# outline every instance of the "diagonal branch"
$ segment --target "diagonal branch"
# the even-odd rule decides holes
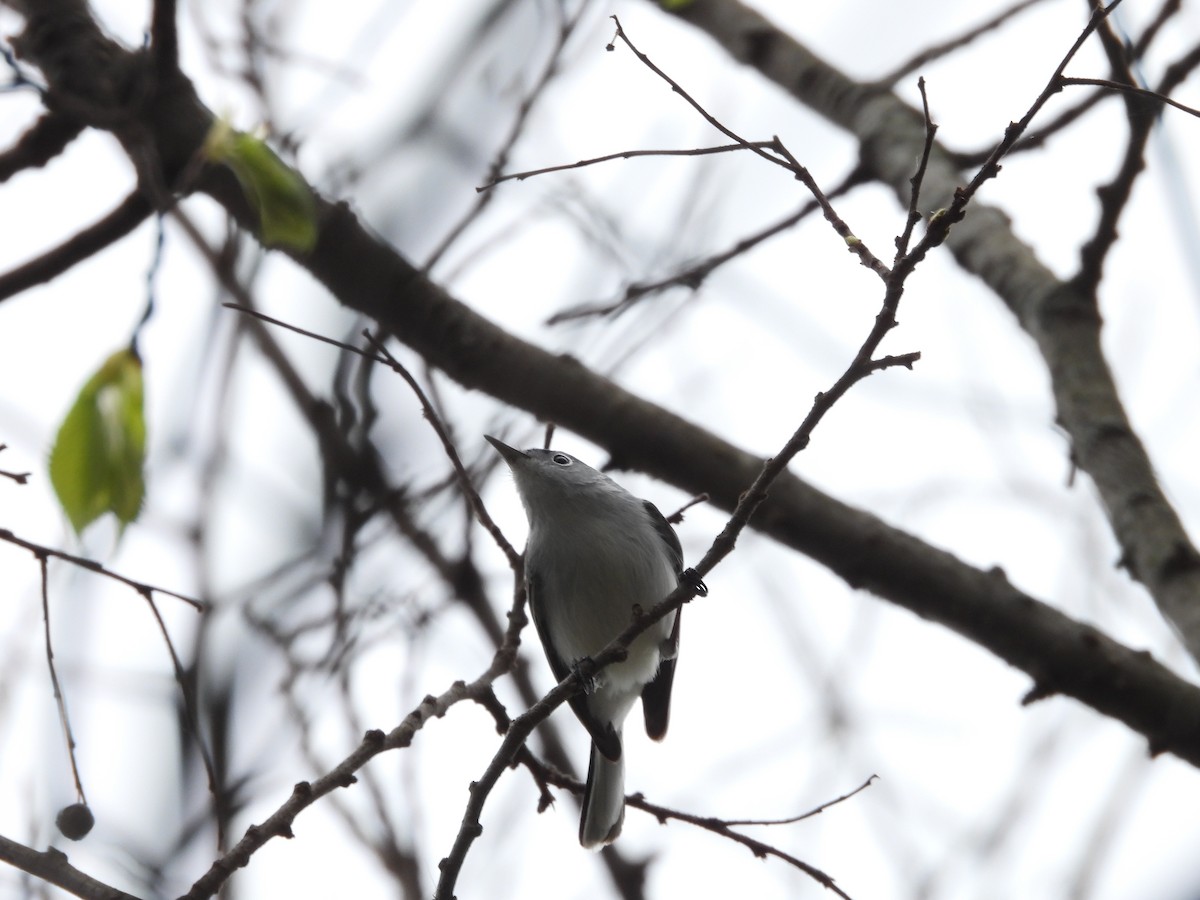
[[[698,290],[709,276],[718,268],[752,250],[762,243],[793,227],[821,207],[819,202],[814,199],[803,204],[799,210],[751,234],[743,236],[726,249],[705,257],[665,277],[649,281],[629,283],[619,299],[601,303],[587,303],[573,306],[551,315],[545,324],[552,325],[588,317],[620,314],[647,296],[675,287]],[[864,173],[857,166],[825,195],[828,201],[847,193],[864,182]]]
[[[962,49],[971,43],[997,30],[1011,19],[1042,0],[1020,0],[1012,6],[1002,10],[992,17],[967,31],[941,43],[932,45],[877,79],[877,84],[889,87],[893,86],[906,76],[918,71],[925,66]]]
[[[86,900],[140,900],[133,895],[128,894],[93,878],[71,865],[65,853],[53,847],[41,853],[0,834],[0,859],[19,869]]]
[[[275,837],[293,837],[292,826],[298,816],[324,796],[355,784],[358,771],[380,753],[409,746],[419,731],[432,719],[443,717],[450,708],[461,701],[477,699],[510,664],[503,654],[497,654],[491,665],[480,677],[468,684],[458,681],[437,697],[429,696],[388,734],[378,730],[369,731],[357,747],[334,768],[313,782],[299,782],[294,786],[291,796],[261,823],[251,825],[235,846],[216,860],[179,900],[202,900],[215,895],[236,871],[248,864],[254,854]]]
[[[156,592],[182,601],[198,611],[202,611],[206,608],[203,602],[184,594],[152,585],[127,577],[108,569],[97,561],[58,550],[21,538],[8,529],[0,528],[0,541],[9,543],[27,550],[36,558],[40,560],[55,558],[127,585],[142,596],[149,598]]]
[[[82,130],[83,124],[74,118],[61,113],[48,111],[41,116],[11,147],[0,153],[0,182],[6,181],[17,173],[30,168],[42,167],[60,154],[65,148]]]
[[[875,272],[885,282],[890,274],[887,268],[854,233],[833,207],[813,176],[786,147],[777,135],[768,143],[747,141],[711,114],[673,78],[651,60],[648,55],[637,48],[623,28],[618,17],[613,15],[616,32],[614,41],[606,48],[612,50],[617,38],[626,45],[639,61],[670,86],[672,91],[681,97],[714,128],[763,159],[793,173],[795,179],[803,183],[820,207],[826,219],[852,252],[859,256],[861,264]]]
[[[0,302],[32,287],[49,281],[129,234],[151,214],[151,206],[142,194],[134,191],[113,210],[98,221],[82,230],[53,249],[0,275]]]

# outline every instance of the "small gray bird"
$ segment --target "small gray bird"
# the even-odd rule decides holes
[[[530,525],[525,555],[526,588],[533,619],[554,676],[561,682],[581,659],[593,657],[633,621],[635,606],[647,611],[674,590],[685,576],[699,595],[707,591],[693,571],[684,576],[681,545],[671,525],[652,503],[637,498],[603,474],[562,451],[541,449],[517,450],[490,436],[484,436],[502,456],[512,473]],[[592,849],[612,842],[620,833],[624,816],[623,721],[640,695],[647,734],[656,741],[665,737],[679,638],[680,613],[675,612],[656,622],[634,640],[624,661],[610,665],[597,674],[589,691],[572,696],[570,705],[593,739],[579,834],[581,845]]]

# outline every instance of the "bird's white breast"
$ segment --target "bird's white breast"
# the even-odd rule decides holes
[[[568,665],[584,657],[594,656],[633,620],[635,606],[646,612],[676,587],[676,573],[665,546],[641,502],[630,495],[602,496],[598,502],[564,505],[531,530],[527,552],[527,564],[541,581],[535,601],[550,633],[554,636],[556,651]],[[602,674],[605,682],[617,687],[638,687],[653,678],[660,661],[660,646],[670,633],[674,617],[668,616],[637,637],[626,660],[610,667]],[[624,528],[612,527],[613,521],[634,523]]]

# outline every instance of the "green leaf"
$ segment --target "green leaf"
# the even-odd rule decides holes
[[[249,134],[233,130],[227,121],[219,119],[213,124],[204,146],[204,154],[212,161],[226,164],[232,169],[246,196],[258,212],[262,242],[269,246],[280,246],[306,252],[312,248],[317,239],[316,204],[311,191],[302,177],[280,159],[265,142]]]
[[[132,349],[126,348],[111,355],[82,388],[59,429],[49,459],[50,479],[60,502],[77,534],[106,512],[113,512],[123,527],[135,519],[140,511],[144,495],[143,469],[146,433],[143,404],[143,375],[141,361]]]

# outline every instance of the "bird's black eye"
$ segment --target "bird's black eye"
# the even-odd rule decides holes
[[[555,454],[552,458],[555,463],[561,466],[567,466],[571,465],[571,458],[563,454]]]

